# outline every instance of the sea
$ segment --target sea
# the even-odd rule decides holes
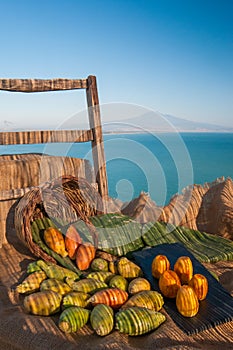
[[[127,134],[104,134],[104,144],[108,181],[109,193],[111,197],[127,202],[137,197],[142,191],[148,193],[155,202],[159,205],[164,205],[168,203],[172,196],[178,193],[182,193],[183,189],[194,184],[199,184],[203,185],[207,182],[212,182],[219,178],[226,177],[231,177],[233,180],[233,133],[195,133],[191,132],[177,133],[137,133]],[[92,153],[90,143],[75,143],[71,144],[65,143],[56,143],[44,145],[39,144],[35,145],[22,145],[0,146],[0,154],[6,154],[40,152],[53,155],[69,156],[89,159],[92,163]]]

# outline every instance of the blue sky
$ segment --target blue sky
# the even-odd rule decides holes
[[[76,78],[84,78],[91,74],[97,75],[100,103],[122,102],[141,105],[160,112],[191,120],[233,126],[233,0],[96,0],[36,1],[0,0],[0,45],[1,49],[0,64],[0,76],[12,78],[53,78],[57,77]],[[17,124],[23,123],[48,125],[52,123],[61,123],[63,119],[69,117],[85,107],[85,94],[79,91],[30,95],[0,92],[0,126],[5,119]]]

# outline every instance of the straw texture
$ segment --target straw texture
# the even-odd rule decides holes
[[[7,241],[5,235],[7,228],[7,219],[9,212],[15,203],[26,193],[34,187],[58,177],[67,174],[85,179],[90,183],[95,183],[92,166],[89,161],[77,158],[52,156],[39,154],[18,154],[14,155],[2,155],[0,158],[1,178],[0,185],[0,246]]]
[[[32,316],[24,313],[22,304],[23,298],[18,296],[14,291],[15,286],[25,277],[25,272],[27,264],[35,259],[31,252],[18,239],[12,226],[8,236],[9,244],[5,244],[0,250],[0,269],[1,273],[0,288],[1,297],[0,300],[0,349],[19,350],[41,350],[48,349],[55,350],[59,349],[74,350],[78,349],[93,350],[133,350],[137,349],[148,350],[158,349],[167,350],[216,350],[220,349],[229,350],[233,348],[233,341],[232,337],[233,329],[233,322],[226,323],[190,336],[184,333],[174,322],[164,308],[162,311],[167,317],[167,321],[157,330],[147,335],[139,337],[129,337],[118,332],[114,331],[109,335],[105,337],[100,337],[94,334],[89,325],[86,326],[75,334],[70,335],[66,335],[60,331],[57,325],[58,321],[58,316],[48,317]],[[228,287],[230,281],[229,274],[231,274],[233,266],[233,262],[221,262],[214,264],[208,264],[208,267],[215,271],[219,275],[220,281],[225,281],[224,287]]]
[[[73,176],[62,176],[51,182],[46,183],[40,187],[34,188],[21,199],[16,208],[15,215],[15,225],[18,238],[25,243],[33,254],[44,259],[44,260],[56,263],[56,260],[43,251],[33,240],[31,225],[35,217],[36,213],[40,212],[41,216],[46,216],[69,222],[77,221],[79,218],[89,225],[91,230],[92,225],[88,217],[102,212],[102,202],[99,194],[85,179],[72,177]]]
[[[2,155],[0,158],[1,175],[0,190],[0,200],[15,198],[21,196],[22,189],[28,188],[40,185],[42,183],[46,182],[63,175],[67,174],[87,179],[90,183],[94,183],[93,170],[89,161],[84,159],[69,157],[50,156],[45,154],[28,153],[30,154],[6,155]]]

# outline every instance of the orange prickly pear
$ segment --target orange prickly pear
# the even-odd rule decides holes
[[[125,303],[128,298],[128,294],[127,292],[117,288],[109,288],[96,292],[89,300],[89,302],[94,306],[98,304],[104,304],[109,306],[115,309],[119,308]]]
[[[187,285],[182,285],[184,286],[181,286],[177,293],[176,300],[176,305],[179,312],[181,314],[186,317],[191,317],[195,316],[198,312],[199,308],[199,304],[198,299],[193,288]]]
[[[194,290],[197,296],[198,300],[203,300],[205,299],[208,292],[208,281],[206,277],[204,275],[200,274],[194,274],[194,275],[190,281],[189,282],[189,286],[191,286]]]
[[[181,284],[180,280],[178,276],[175,271],[169,270],[167,270],[160,276],[159,281],[159,288],[162,294],[166,297],[171,298],[175,298],[178,291],[181,286]]]
[[[180,256],[175,263],[174,267],[174,271],[176,272],[179,277],[182,284],[186,284],[192,279],[193,275],[193,267],[191,259],[187,256]]]
[[[66,257],[68,254],[66,250],[65,249],[65,244],[64,240],[63,235],[58,229],[53,227],[48,227],[50,228],[45,229],[44,234],[44,240],[48,247],[58,254],[62,256],[62,257]]]
[[[72,225],[70,225],[66,232],[65,239],[65,247],[68,253],[68,256],[73,260],[75,260],[76,256],[77,250],[79,246],[82,242],[82,240],[78,232],[74,226]]]
[[[81,244],[78,248],[76,256],[76,263],[77,267],[81,270],[85,270],[89,268],[92,261],[95,257],[96,248],[90,243],[84,243],[86,244]]]
[[[153,277],[158,278],[162,275],[163,272],[170,269],[170,263],[168,259],[165,255],[158,255],[153,259],[151,269],[152,269],[152,273]]]

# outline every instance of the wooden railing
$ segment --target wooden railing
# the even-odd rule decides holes
[[[36,92],[40,92],[53,91],[64,90],[83,89],[87,89],[88,85],[87,79],[68,79],[58,78],[56,79],[4,79],[0,79],[0,90],[3,90],[15,92],[29,92],[27,93]]]
[[[94,171],[99,192],[102,197],[106,199],[108,196],[108,187],[106,169],[106,165],[103,140],[101,120],[98,95],[97,85],[95,76],[90,75],[87,79],[62,79],[64,78],[52,79],[0,79],[0,90],[3,90],[11,92],[18,92],[29,93],[53,91],[81,89],[86,89],[86,93],[89,121],[90,129],[86,130],[56,130],[34,131],[4,132],[0,132],[0,145],[21,144],[29,144],[55,142],[86,142],[90,141],[92,145],[92,153],[93,157]]]

